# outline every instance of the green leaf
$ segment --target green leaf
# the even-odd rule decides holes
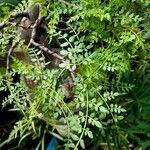
[[[62,50],[61,49],[60,54],[65,56],[68,55],[68,51],[66,50]]]
[[[73,71],[76,70],[76,65],[73,65],[72,68]]]
[[[78,142],[80,142],[80,146],[84,149],[85,149],[85,145],[83,140],[82,139]]]
[[[41,51],[39,51],[35,54],[39,55],[43,52]]]
[[[144,36],[144,39],[149,39],[150,37],[150,30],[149,30],[144,34],[143,38]]]
[[[75,34],[73,37],[72,35],[69,39],[69,41],[70,43],[74,41],[75,37]]]
[[[117,116],[117,119],[120,120],[124,119],[124,117],[122,116]]]
[[[142,141],[140,142],[142,146],[143,150],[145,150],[150,147],[150,140],[146,139],[148,140]]]
[[[90,124],[92,123],[92,119],[90,117],[88,120],[89,125]]]
[[[118,96],[121,95],[117,92],[113,93],[114,96]]]
[[[20,138],[18,146],[19,145],[20,146],[24,139],[28,137],[31,133],[29,132],[27,133]]]
[[[78,141],[79,139],[79,137],[77,135],[73,134],[71,134],[71,138],[75,141]]]
[[[84,115],[83,112],[79,111],[79,116],[83,116]]]
[[[91,45],[89,45],[85,48],[90,49],[93,47],[92,43]]]
[[[65,38],[69,35],[66,33],[62,36]]]
[[[9,3],[16,6],[17,5],[22,1],[20,0],[0,0],[0,3],[5,2],[5,3]]]
[[[110,112],[108,110],[108,109],[102,106],[99,107],[99,108],[101,112],[106,113]]]
[[[0,87],[0,91],[1,91],[5,90],[5,87]]]
[[[66,63],[62,63],[60,64],[59,65],[60,68],[64,68],[68,65]]]
[[[79,43],[78,48],[81,49],[85,47],[85,44],[83,43]]]
[[[93,139],[93,133],[90,131],[88,131],[88,137],[92,139]]]
[[[65,42],[59,46],[64,47],[65,47],[69,45],[69,43],[67,42]]]
[[[95,126],[99,128],[102,128],[102,124],[98,121],[94,121]]]
[[[30,60],[33,62],[33,63],[37,61],[38,60],[34,58]]]

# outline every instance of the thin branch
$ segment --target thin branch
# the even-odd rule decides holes
[[[36,47],[37,47],[42,50],[53,56],[57,58],[63,62],[65,63],[65,61],[63,57],[56,53],[52,50],[51,50],[43,45],[40,44],[36,42],[32,39],[30,42],[31,42],[31,44],[35,46]],[[75,80],[75,72],[71,69],[69,69],[70,73],[70,75],[73,83]]]
[[[40,13],[40,9],[41,9],[40,5],[38,5],[39,9],[39,12],[38,17],[35,22],[33,26],[33,30],[32,31],[31,36],[28,46],[29,48],[32,42],[32,40],[33,42],[36,35],[37,29],[37,28],[40,24],[42,20],[41,14]]]
[[[35,22],[33,26],[33,29],[31,35],[30,41],[28,45],[29,48],[31,44],[31,43],[34,39],[36,35],[37,28],[41,22],[42,18],[38,18]]]
[[[74,71],[70,69],[69,72],[70,70],[70,75],[72,79],[72,82],[76,81],[75,80],[75,75],[76,77],[75,72],[76,71]]]
[[[29,13],[27,12],[21,12],[23,13],[19,13],[11,16],[10,17],[8,20],[8,22],[13,22],[15,19],[25,17],[29,18]],[[0,29],[2,29],[7,26],[9,25],[3,22],[1,22],[0,25]]]
[[[18,25],[18,27],[20,27],[24,29],[32,29],[31,25],[30,25],[27,27],[26,27],[22,25]]]
[[[80,144],[80,140],[81,141],[83,137],[87,126],[88,120],[89,108],[88,110],[89,104],[89,98],[88,93],[87,91],[86,98],[86,107],[85,120],[82,132],[80,135],[79,139],[76,145],[75,146],[74,150],[76,150],[77,149],[79,144]]]
[[[11,22],[18,18],[22,18],[25,17],[29,18],[29,13],[27,12],[20,12],[22,13],[18,13],[14,15],[10,16],[9,21]]]
[[[10,67],[10,56],[13,51],[14,47],[15,49],[16,43],[13,47],[12,45],[8,52],[6,62],[6,69],[8,70]]]
[[[40,24],[42,20],[42,19],[40,12],[39,15],[33,26],[33,29],[31,35],[30,41],[28,45],[29,48],[31,45],[31,44],[35,46],[36,47],[37,47],[42,50],[57,58],[63,62],[65,62],[64,58],[58,54],[51,50],[46,47],[45,46],[38,43],[34,40],[35,36],[36,36],[37,28]],[[74,82],[75,77],[73,72],[70,68],[69,72],[70,70],[71,77]],[[41,9],[40,5],[39,8],[40,9]]]
[[[42,50],[53,56],[57,58],[63,62],[65,62],[63,57],[56,53],[51,50],[43,45],[40,44],[36,42],[32,39],[31,42],[31,44],[35,46],[36,47],[37,47]]]
[[[36,47],[37,47],[42,50],[59,59],[63,61],[64,58],[59,55],[56,53],[55,53],[43,45],[39,44],[40,43],[35,42],[34,38],[35,38],[37,30],[37,28],[40,24],[42,20],[42,18],[39,10],[39,14],[38,17],[33,26],[33,29],[31,35],[30,41],[28,45],[29,48],[31,44],[35,46]],[[41,9],[40,5],[39,8],[40,9]]]

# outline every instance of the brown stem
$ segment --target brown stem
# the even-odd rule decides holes
[[[18,13],[14,15],[10,16],[9,21],[11,22],[18,18],[26,17],[29,18],[29,13],[27,12],[20,12],[22,13]]]
[[[10,67],[10,56],[13,51],[14,47],[15,49],[16,43],[13,47],[12,45],[8,52],[7,56],[6,65],[6,66],[7,71]]]
[[[35,46],[36,47],[37,47],[42,50],[53,56],[57,58],[63,62],[65,62],[63,57],[49,49],[43,45],[42,45],[38,43],[33,40],[31,40],[31,44]]]

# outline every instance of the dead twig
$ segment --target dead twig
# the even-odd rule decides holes
[[[40,24],[42,20],[42,18],[40,12],[41,7],[38,5],[39,9],[39,12],[38,17],[35,22],[33,26],[33,27],[30,40],[28,44],[28,46],[29,48],[32,43],[32,40],[33,42],[36,35],[37,29],[37,28]]]
[[[30,41],[32,45],[44,51],[53,56],[57,58],[63,62],[65,62],[64,58],[58,54],[48,48],[43,45],[40,44],[36,42],[32,39],[31,41]]]
[[[10,67],[10,56],[14,49],[16,45],[15,43],[13,46],[12,45],[8,52],[6,62],[6,69],[8,70]]]
[[[42,20],[40,12],[41,7],[39,5],[39,13],[38,17],[33,26],[33,29],[31,35],[30,41],[28,45],[29,48],[31,45],[31,44],[35,46],[36,47],[37,47],[42,50],[55,57],[65,63],[65,61],[63,57],[56,53],[52,50],[51,50],[43,45],[42,45],[38,43],[34,40],[35,36],[36,36],[37,28],[40,24]],[[74,82],[75,78],[75,74],[73,70],[71,69],[69,69],[72,82]]]
[[[33,29],[31,35],[30,41],[29,42],[28,46],[29,48],[36,35],[37,28],[41,22],[42,18],[38,18],[35,22],[34,26],[33,24]]]
[[[29,18],[29,13],[27,12],[23,12],[10,16],[9,20],[8,18],[8,23],[6,24],[5,22],[1,22],[0,25],[0,29],[4,29],[3,28],[9,25],[9,23],[12,23],[15,19],[25,17]],[[18,22],[18,24],[19,24],[19,23]]]
[[[27,12],[20,12],[22,13],[18,13],[14,15],[10,16],[9,20],[7,21],[11,22],[18,18],[23,18],[24,17],[29,18],[29,13]]]

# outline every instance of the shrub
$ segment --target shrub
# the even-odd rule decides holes
[[[0,79],[1,91],[9,91],[8,97],[3,100],[3,106],[13,103],[13,111],[20,113],[20,117],[6,140],[0,146],[1,147],[5,144],[19,137],[19,145],[24,142],[29,138],[39,140],[38,144],[33,146],[34,149],[44,149],[46,135],[50,134],[63,141],[60,147],[63,149],[86,149],[91,146],[96,149],[101,148],[118,149],[128,149],[142,146],[146,148],[150,146],[148,141],[149,133],[149,127],[146,125],[149,123],[148,114],[149,104],[148,100],[149,96],[149,40],[150,36],[149,21],[149,13],[150,0],[110,0],[106,1],[92,0],[75,0],[70,1],[58,0],[55,1],[29,0],[20,2],[10,13],[2,15],[4,22],[1,27],[0,50],[1,60],[6,60],[6,66],[1,66],[1,75]],[[13,83],[13,77],[16,73],[20,75],[20,82]],[[136,133],[141,134],[140,130],[143,130],[145,139],[143,142]],[[26,14],[30,25],[26,27],[26,22],[22,22]],[[24,34],[30,32],[29,41]],[[36,11],[30,11],[36,6]]]

